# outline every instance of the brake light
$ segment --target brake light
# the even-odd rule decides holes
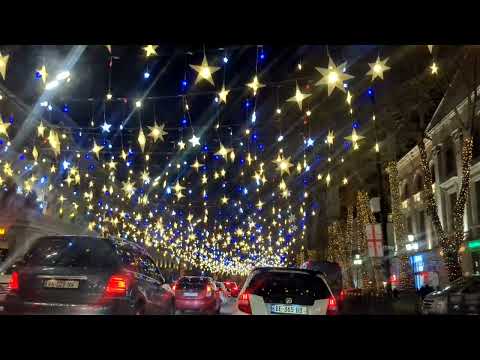
[[[244,292],[239,296],[237,304],[238,309],[243,312],[248,314],[252,314],[252,312],[250,302],[250,296],[248,293]]]
[[[327,311],[327,315],[336,315],[338,311],[337,302],[334,296],[330,296],[328,300]]]
[[[10,292],[15,292],[19,291],[19,275],[17,271],[13,272],[11,278],[9,282],[8,288]]]
[[[175,284],[172,286],[172,290],[175,291],[176,289],[176,284]]]
[[[107,284],[105,291],[105,295],[111,297],[126,296],[127,294],[129,283],[129,277],[125,275],[121,274],[115,274],[110,277]]]

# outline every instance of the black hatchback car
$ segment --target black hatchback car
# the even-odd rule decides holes
[[[17,270],[12,273],[8,293],[5,300],[5,313],[13,314],[175,314],[174,293],[165,282],[163,277],[153,260],[142,247],[129,241],[82,236],[50,236],[38,239],[20,262]]]

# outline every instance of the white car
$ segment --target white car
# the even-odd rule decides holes
[[[336,300],[324,277],[318,272],[305,269],[265,267],[254,269],[248,277],[238,297],[233,314],[238,315],[333,315],[339,314]]]

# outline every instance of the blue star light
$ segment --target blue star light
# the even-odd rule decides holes
[[[110,133],[110,129],[112,125],[107,123],[105,120],[102,126],[101,124],[102,132],[105,132]]]
[[[314,140],[312,138],[308,138],[306,142],[307,143],[307,147],[312,147],[314,144]]]

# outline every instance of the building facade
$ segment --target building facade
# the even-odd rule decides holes
[[[395,252],[408,252],[414,274],[416,288],[421,287],[425,282],[433,286],[445,286],[448,282],[448,277],[442,260],[441,249],[430,218],[427,214],[423,193],[424,177],[420,162],[419,147],[415,147],[397,162],[400,183],[401,205],[405,220],[408,236],[407,244],[405,249],[399,249],[395,241]],[[433,188],[439,217],[443,227],[450,237],[453,233],[453,214],[458,192],[460,191],[462,167],[461,155],[464,135],[458,122],[459,116],[467,119],[472,104],[465,98],[457,107],[457,112],[453,109],[437,121],[428,131],[428,136],[431,140],[426,143],[426,150],[429,155],[429,163],[432,174]],[[480,238],[480,160],[479,133],[474,131],[474,146],[469,197],[466,206],[464,216],[464,241],[461,245],[459,252],[463,273],[467,276],[471,274],[480,274],[480,241],[474,242]]]

